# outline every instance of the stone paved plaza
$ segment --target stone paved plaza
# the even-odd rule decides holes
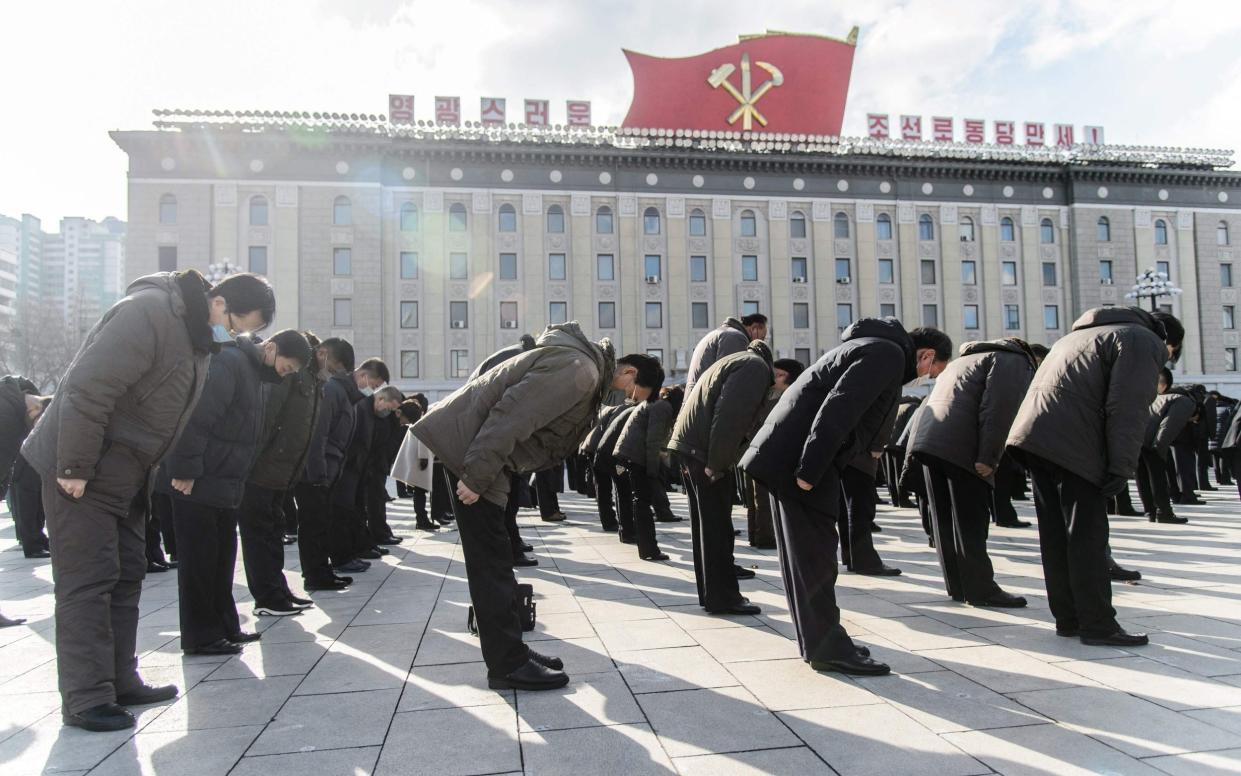
[[[825,774],[895,776],[902,774],[1205,774],[1241,772],[1241,507],[1232,489],[1208,495],[1208,506],[1179,508],[1189,525],[1153,525],[1140,518],[1114,519],[1112,545],[1119,561],[1144,573],[1140,584],[1114,586],[1122,625],[1151,632],[1152,645],[1133,650],[1088,647],[1055,635],[1045,605],[1035,529],[996,529],[991,544],[1000,584],[1031,599],[1030,609],[1014,612],[973,608],[945,599],[935,560],[913,511],[880,507],[878,545],[886,561],[906,571],[899,579],[843,575],[837,590],[849,631],[895,670],[890,677],[857,680],[812,672],[798,657],[774,553],[738,545],[738,562],[758,572],[742,589],[765,613],[743,618],[708,617],[695,604],[687,522],[659,525],[670,563],[648,564],[599,528],[591,503],[571,496],[561,500],[570,521],[547,525],[523,511],[523,530],[541,564],[520,574],[537,591],[539,651],[562,656],[574,681],[565,690],[543,693],[490,692],[476,641],[464,630],[468,598],[456,532],[419,533],[341,594],[317,594],[318,608],[291,619],[252,619],[239,563],[236,597],[249,627],[263,629],[263,639],[236,658],[185,658],[179,653],[176,572],[149,577],[143,594],[139,641],[142,673],[150,683],[176,682],[185,691],[178,701],[141,710],[137,732],[94,734],[61,727],[58,710],[49,564],[22,559],[7,518],[0,539],[0,612],[30,618],[29,626],[0,630],[0,773],[10,776],[44,773],[244,775],[477,774]],[[394,503],[397,532],[413,536],[410,510]],[[1018,502],[1024,518],[1033,517],[1030,502]],[[684,498],[674,496],[674,508],[685,514]]]

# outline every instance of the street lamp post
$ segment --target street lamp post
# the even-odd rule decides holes
[[[1138,276],[1137,281],[1130,292],[1126,294],[1126,298],[1139,300],[1149,298],[1152,312],[1157,311],[1157,301],[1160,297],[1181,295],[1182,290],[1171,282],[1167,274],[1163,272],[1157,272],[1153,269],[1149,269]]]

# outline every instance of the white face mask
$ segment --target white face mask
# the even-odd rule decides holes
[[[375,390],[369,387],[364,388],[360,389],[362,395],[366,397],[370,397],[374,395]]]

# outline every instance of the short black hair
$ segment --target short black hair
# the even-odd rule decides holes
[[[257,311],[261,313],[264,324],[270,324],[275,314],[275,299],[273,289],[266,279],[251,273],[240,273],[229,276],[213,286],[207,294],[208,299],[221,296],[225,301],[229,311],[237,315],[244,315]]]
[[[429,401],[425,394],[420,392],[414,394],[411,398],[420,404],[425,412],[429,407]]]
[[[354,350],[351,343],[341,338],[335,337],[331,337],[321,342],[319,347],[326,349],[331,355],[332,358],[341,364],[342,368],[346,371],[353,372],[355,360]]]
[[[756,324],[761,324],[766,325],[768,322],[768,318],[764,315],[760,313],[752,313],[741,318],[741,321],[744,326],[748,326]]]
[[[362,371],[367,372],[379,378],[385,383],[390,382],[390,372],[385,362],[378,358],[369,358],[364,361],[357,367],[357,371]]]
[[[275,333],[267,340],[276,346],[277,352],[281,356],[296,360],[304,367],[309,363],[312,356],[312,349],[304,334],[294,329],[286,329]]]
[[[406,398],[397,409],[396,412],[411,423],[417,422],[422,416],[424,412],[422,405],[416,398]]]
[[[302,331],[302,335],[306,338],[312,349],[318,348],[321,343],[321,341],[313,331],[309,330]]]
[[[925,349],[934,349],[936,361],[947,361],[951,359],[953,348],[952,340],[948,335],[938,329],[930,327],[918,327],[911,331],[910,334],[916,350]]]
[[[798,378],[806,368],[799,360],[788,358],[782,358],[774,361],[772,366],[776,369],[781,369],[789,374],[790,384]]]
[[[664,386],[660,391],[660,398],[669,402],[672,406],[675,413],[679,413],[684,400],[685,390],[683,385]]]
[[[1178,351],[1183,343],[1185,335],[1185,329],[1179,320],[1170,313],[1162,311],[1156,311],[1151,314],[1163,327],[1165,334],[1164,339],[1166,343]]]
[[[657,371],[653,374],[650,382],[643,381],[641,370],[639,376],[636,382],[643,387],[652,389],[647,401],[653,401],[658,400],[661,389],[666,376],[662,366],[657,366]]]
[[[1175,383],[1173,375],[1170,369],[1166,367],[1160,367],[1159,376],[1163,378],[1166,384],[1170,387],[1174,385]]]
[[[617,359],[617,366],[632,366],[638,371],[634,382],[643,387],[651,387],[657,389],[662,383],[663,370],[658,360],[652,356],[642,353],[631,353]]]

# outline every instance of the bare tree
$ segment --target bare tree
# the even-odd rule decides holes
[[[4,335],[5,347],[0,348],[0,365],[5,373],[22,374],[47,394],[53,392],[63,378],[81,343],[82,336],[77,327],[68,325],[60,305],[40,300],[22,302],[9,332]]]

